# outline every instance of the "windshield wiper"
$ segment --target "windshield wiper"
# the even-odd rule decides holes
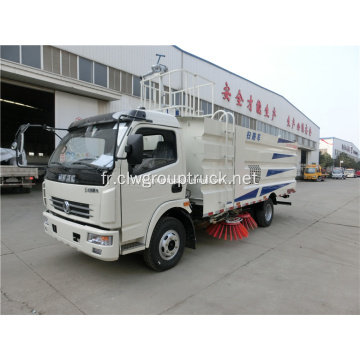
[[[75,161],[77,162],[73,162],[72,165],[84,165],[90,167],[99,171],[108,170],[108,168],[106,167],[101,167],[88,163],[87,163],[80,161]],[[81,159],[84,160],[89,160],[87,159]]]
[[[59,162],[54,162],[56,161],[52,162],[48,165],[48,167],[54,164],[59,165],[61,165],[64,169],[68,170],[69,168],[61,163]]]

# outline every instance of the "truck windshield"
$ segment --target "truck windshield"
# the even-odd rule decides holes
[[[305,173],[309,174],[313,174],[316,173],[316,168],[306,168],[305,171]]]
[[[342,172],[342,170],[340,169],[334,169],[333,172],[335,174],[341,174]]]
[[[63,138],[50,159],[49,166],[58,165],[68,168],[83,167],[91,167],[96,169],[101,168],[112,168],[114,161],[114,152],[115,146],[119,145],[127,130],[127,123],[120,123],[118,136],[116,142],[117,126],[117,122],[109,122],[111,123],[95,124],[73,129]]]

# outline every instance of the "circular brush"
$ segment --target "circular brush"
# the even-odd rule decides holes
[[[215,224],[211,224],[206,230],[208,234],[214,237],[223,238],[227,240],[229,236],[229,240],[238,240],[248,236],[248,230],[241,223],[244,219],[237,217],[226,220],[221,221]]]

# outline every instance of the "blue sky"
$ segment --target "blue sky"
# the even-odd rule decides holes
[[[359,47],[353,46],[259,46],[253,47],[248,44],[245,48],[227,47],[225,52],[214,51],[213,48],[197,46],[188,43],[176,44],[184,50],[203,58],[262,86],[282,95],[320,127],[320,137],[337,137],[351,142],[360,149],[359,132]]]

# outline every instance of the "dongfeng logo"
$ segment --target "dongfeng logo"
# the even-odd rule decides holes
[[[58,174],[58,181],[60,182],[75,183],[76,181],[76,175],[62,174]]]
[[[70,205],[68,201],[64,201],[63,208],[64,212],[67,214],[71,213],[70,212]]]

